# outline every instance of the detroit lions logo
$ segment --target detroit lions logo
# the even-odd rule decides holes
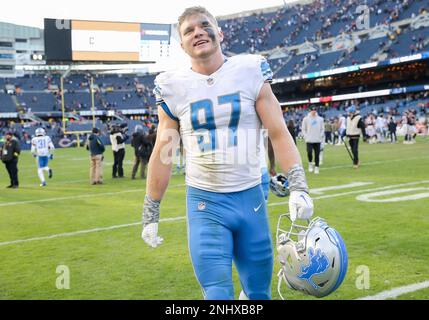
[[[306,279],[315,289],[319,289],[319,286],[314,283],[311,279],[314,275],[321,274],[325,272],[329,268],[329,263],[328,259],[326,255],[322,253],[320,249],[317,249],[315,254],[313,248],[310,248],[308,253],[309,255],[309,264],[306,266],[301,266],[301,274],[297,277],[301,279]]]

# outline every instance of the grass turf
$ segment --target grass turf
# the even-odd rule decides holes
[[[109,148],[105,155],[104,172],[105,184],[93,186],[89,184],[89,161],[87,150],[81,149],[56,149],[54,161],[49,162],[54,171],[54,179],[47,179],[48,187],[40,188],[35,161],[29,152],[23,152],[19,161],[20,189],[3,189],[0,195],[0,299],[201,299],[202,295],[191,265],[188,250],[185,219],[161,222],[159,232],[166,240],[158,249],[151,249],[140,238],[140,220],[146,180],[130,180],[133,152],[127,148],[124,179],[111,179],[112,154]],[[366,186],[328,191],[312,195],[315,200],[315,214],[324,218],[340,232],[346,244],[349,257],[349,268],[345,280],[338,290],[324,299],[353,299],[374,294],[397,287],[429,280],[427,264],[429,256],[429,221],[428,198],[391,202],[366,202],[356,199],[361,194],[376,192],[364,190],[429,180],[429,138],[420,138],[415,145],[394,144],[360,145],[361,168],[353,169],[344,146],[325,146],[324,163],[318,176],[307,172],[307,178],[311,189],[342,185],[358,181],[372,183]],[[161,218],[185,217],[184,175],[173,175],[161,207]],[[70,290],[56,289],[56,267],[64,264],[70,269]],[[406,188],[415,190],[378,197],[384,199],[417,193],[429,190],[429,182],[389,189]],[[278,216],[288,210],[286,205],[268,206],[273,240]],[[370,289],[358,289],[356,284],[360,279],[356,269],[363,265],[369,268]],[[428,288],[403,295],[397,299],[429,299]],[[313,299],[300,293],[284,288],[283,295],[288,299]],[[279,266],[276,260],[273,273],[272,298],[278,299],[276,274]],[[0,179],[1,188],[9,183],[6,171],[2,168]],[[236,298],[240,291],[238,276],[234,268],[233,273]],[[125,226],[106,230],[78,233],[74,232],[121,225]],[[270,194],[269,204],[286,201]],[[306,168],[304,145],[300,140],[299,148]],[[43,237],[62,235],[47,239]]]

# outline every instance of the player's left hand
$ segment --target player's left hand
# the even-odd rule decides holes
[[[150,246],[154,248],[161,244],[163,242],[163,238],[158,236],[158,223],[148,223],[143,229],[141,236],[144,241]]]
[[[311,218],[313,214],[313,201],[307,193],[303,191],[291,191],[289,199],[289,209],[291,220],[294,221],[298,219],[306,220]]]
[[[35,154],[33,154],[33,157],[36,158],[38,156]]]
[[[50,157],[49,157],[51,161],[54,157],[53,154],[50,154]]]

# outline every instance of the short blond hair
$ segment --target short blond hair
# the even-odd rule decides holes
[[[206,16],[218,27],[218,24],[216,18],[205,8],[201,6],[195,6],[187,8],[186,8],[184,12],[179,16],[178,21],[177,29],[180,36],[180,28],[183,23],[187,18],[196,14],[202,14]]]

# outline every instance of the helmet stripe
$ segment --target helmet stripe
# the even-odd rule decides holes
[[[347,271],[348,265],[348,257],[346,248],[343,240],[340,235],[336,230],[332,228],[328,228],[326,231],[328,232],[331,237],[335,240],[335,244],[336,244],[339,250],[340,258],[339,269],[340,267],[340,273],[334,286],[331,291],[332,292],[336,290],[340,285],[344,279]]]

